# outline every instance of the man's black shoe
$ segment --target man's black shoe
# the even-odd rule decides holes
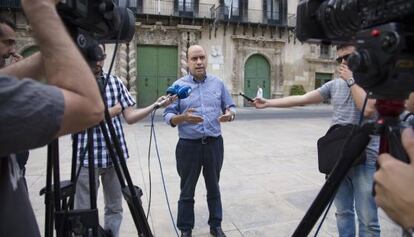
[[[213,228],[210,228],[210,234],[216,237],[226,237],[226,236],[223,231],[221,227],[217,227]]]
[[[181,237],[192,237],[192,231],[191,230],[189,231],[182,231],[181,233]]]

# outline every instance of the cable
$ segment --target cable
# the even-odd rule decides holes
[[[154,119],[156,112],[157,108],[153,108],[155,109],[151,112],[151,124],[150,135],[148,151],[148,159],[149,181],[149,200],[147,214],[147,218],[148,218],[150,211],[151,197],[152,189],[152,185],[150,165],[150,157],[152,141],[152,138],[154,138],[154,143],[156,151],[157,159],[158,159],[161,176],[163,185],[164,192],[169,212],[172,223],[177,237],[180,236],[176,227],[174,218],[172,214],[171,207],[168,196],[163,172],[161,159],[159,153],[158,144],[156,138],[156,133],[154,123]]]
[[[149,143],[148,150],[148,159],[149,185],[149,195],[147,213],[146,215],[147,221],[149,216],[151,204],[152,198],[152,181],[151,172],[150,159],[151,149],[153,130],[154,124],[155,110],[156,112],[155,108],[151,113],[151,117],[150,122],[151,123]]]
[[[328,213],[333,202],[335,195],[334,194],[332,198],[331,199],[331,200],[328,205],[327,209],[325,211],[324,216],[323,216],[319,225],[315,233],[314,237],[316,237],[317,236],[324,221],[325,220]]]

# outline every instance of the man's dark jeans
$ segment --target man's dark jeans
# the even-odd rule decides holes
[[[223,162],[223,140],[221,136],[215,138],[209,137],[205,139],[190,140],[188,139],[180,139],[177,145],[176,150],[177,171],[181,179],[180,185],[181,191],[178,203],[178,209],[177,226],[180,230],[184,231],[193,229],[194,225],[194,196],[196,185],[201,171],[202,169],[207,191],[207,200],[209,211],[209,217],[208,224],[212,227],[216,227],[221,226],[222,216],[222,208],[219,184],[220,173]]]

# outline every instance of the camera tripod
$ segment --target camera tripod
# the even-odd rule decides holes
[[[404,150],[400,141],[400,123],[399,116],[404,110],[404,100],[388,100],[378,99],[375,106],[379,114],[379,119],[374,123],[368,123],[358,129],[354,129],[348,137],[344,145],[341,156],[326,181],[298,226],[292,236],[299,237],[308,236],[313,227],[325,209],[332,199],[341,182],[353,165],[356,158],[364,151],[370,140],[370,135],[380,135],[380,141],[379,154],[384,153],[388,153],[407,163],[409,160],[407,155]]]
[[[77,135],[74,135],[71,174],[71,180],[60,182],[59,165],[59,152],[58,141],[56,138],[48,147],[47,173],[46,182],[46,187],[39,192],[45,195],[45,237],[53,237],[53,223],[55,222],[56,233],[58,237],[65,237],[74,236],[71,234],[88,236],[90,229],[94,237],[101,236],[108,236],[99,225],[98,214],[96,203],[95,174],[92,144],[93,144],[92,129],[88,130],[88,164],[89,176],[90,198],[90,209],[82,209],[74,210],[73,200],[75,193],[76,182],[77,152],[77,146],[78,140]],[[109,137],[104,121],[100,123],[100,127],[104,136],[105,142],[121,186],[123,196],[127,203],[137,229],[139,237],[151,237],[153,236],[145,215],[140,198],[142,196],[142,192],[140,188],[133,185],[119,141],[112,124],[108,109],[105,102],[105,119],[111,136]],[[107,144],[114,144],[112,146]]]

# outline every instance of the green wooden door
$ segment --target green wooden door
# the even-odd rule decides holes
[[[332,80],[333,75],[330,73],[315,73],[315,89],[319,88],[321,86],[327,82],[331,80]]]
[[[270,66],[267,60],[262,56],[257,54],[250,56],[245,65],[244,92],[246,95],[252,98],[256,97],[258,87],[261,87],[263,91],[263,98],[270,98]],[[245,101],[244,104],[246,106],[250,106],[250,104]]]
[[[31,46],[27,48],[22,52],[21,51],[21,55],[25,58],[39,51],[39,50],[38,46],[34,46],[36,45],[32,46]]]
[[[148,46],[138,46],[137,55],[137,101],[138,107],[144,107],[153,103],[156,99],[165,94],[166,89],[177,79],[178,59],[178,52],[176,47]]]
[[[319,88],[320,87],[327,82],[333,79],[333,74],[329,73],[315,73],[315,89]],[[330,99],[326,99],[328,100],[324,100],[323,103],[330,104]]]

